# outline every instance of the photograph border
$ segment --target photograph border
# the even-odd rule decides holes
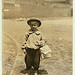
[[[74,15],[75,11],[75,0],[73,0],[73,75],[75,75],[75,63],[74,65],[75,61],[75,45],[74,47],[75,43],[75,24],[74,26],[75,22],[75,13]]]
[[[0,75],[2,75],[2,10],[0,10]],[[0,9],[2,9],[2,0],[0,0]]]
[[[73,75],[75,75],[75,45],[74,47],[75,43],[75,24],[74,26],[75,22],[75,13],[74,15],[75,11],[75,0],[73,0]],[[2,10],[0,10],[0,75],[2,75]],[[2,9],[2,0],[0,0],[0,9]]]

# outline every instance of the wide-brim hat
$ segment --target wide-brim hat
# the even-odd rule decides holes
[[[41,21],[36,19],[31,19],[26,22],[28,23],[26,24],[31,25],[32,20],[33,21],[38,22],[39,25],[37,26],[40,27],[41,25]]]

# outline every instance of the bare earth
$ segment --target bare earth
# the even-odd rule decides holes
[[[46,19],[41,19],[42,23],[42,25],[39,29],[44,35],[47,38],[45,39],[49,42],[47,42],[50,47],[52,51],[51,56],[52,54],[51,58],[46,58],[48,59],[41,60],[41,62],[40,66],[39,71],[41,75],[72,75],[72,33],[73,21],[72,23],[73,19],[71,18],[64,18],[52,19],[48,18]],[[27,19],[25,19],[25,21],[9,20],[7,20],[3,19],[3,42],[2,59],[3,71],[3,75],[25,75],[25,69],[24,56],[25,56],[22,50],[21,51],[21,46],[24,38],[24,34],[29,28],[29,27],[26,23]]]

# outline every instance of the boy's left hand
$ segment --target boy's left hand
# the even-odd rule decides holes
[[[26,48],[21,48],[23,50]]]
[[[35,45],[38,46],[43,46],[44,45],[44,41],[36,41]]]
[[[38,46],[40,46],[40,41],[36,41],[35,45]]]

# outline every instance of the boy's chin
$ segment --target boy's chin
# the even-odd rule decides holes
[[[33,28],[30,30],[36,30],[38,28]]]

